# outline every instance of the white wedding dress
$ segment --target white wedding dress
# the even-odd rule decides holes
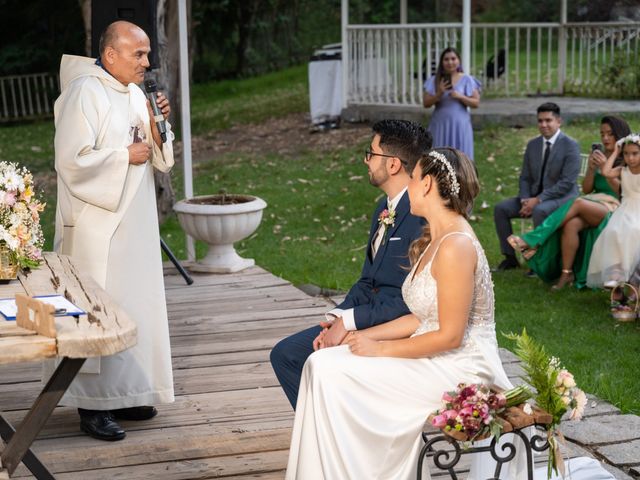
[[[512,387],[499,360],[495,330],[493,285],[484,251],[476,238],[461,232],[453,232],[471,237],[477,253],[474,291],[467,329],[461,348],[428,358],[416,359],[355,356],[344,346],[324,349],[313,353],[305,364],[298,398],[286,478],[292,480],[403,480],[416,478],[419,452],[422,446],[421,433],[428,415],[441,406],[441,393],[454,389],[459,382],[488,384],[507,389]],[[414,277],[415,266],[405,280],[402,291],[408,307],[422,321],[414,336],[438,329],[437,290],[429,263]],[[594,459],[582,457],[572,459],[565,464],[572,480],[614,480],[612,476]],[[466,480],[483,480],[493,476],[495,464],[488,454],[473,454],[471,470]],[[517,480],[526,478],[526,459],[521,445],[517,445],[518,456],[502,468],[501,479]],[[546,466],[534,471],[535,480],[546,480]],[[429,472],[424,469],[422,479],[430,479]],[[504,440],[518,442],[514,437],[505,435]]]
[[[503,388],[511,387],[499,358],[495,331],[493,286],[487,261],[482,248],[477,239],[464,232],[452,232],[470,237],[477,251],[474,293],[467,327],[462,345],[457,349],[427,358],[416,359],[381,357],[365,357],[353,355],[346,346],[323,349],[313,353],[304,366],[297,406],[286,478],[304,480],[415,479],[419,452],[422,446],[421,433],[428,415],[440,407],[443,392],[453,390],[459,382],[488,384]],[[414,336],[438,329],[437,286],[431,275],[431,261],[414,277],[415,266],[404,282],[402,293],[408,307],[421,320]],[[433,256],[437,256],[437,249],[448,235],[442,238]],[[429,479],[426,471],[422,478]]]

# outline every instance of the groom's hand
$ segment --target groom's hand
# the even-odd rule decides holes
[[[331,324],[328,329],[324,334],[321,344],[320,348],[333,347],[341,344],[344,339],[348,333],[344,326],[342,317],[337,317]]]
[[[324,338],[328,330],[329,322],[325,322],[321,322],[320,326],[324,328],[323,329],[314,340],[313,343],[313,347],[314,351],[316,351],[324,347]],[[327,325],[328,326],[323,325],[326,323]]]

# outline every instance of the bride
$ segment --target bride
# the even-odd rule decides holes
[[[403,296],[412,313],[387,323],[349,334],[341,346],[319,350],[310,356],[304,367],[297,406],[286,479],[406,479],[415,477],[423,427],[428,415],[440,407],[442,392],[454,389],[459,382],[482,383],[503,388],[511,386],[501,365],[495,333],[493,286],[485,254],[466,218],[480,189],[474,166],[462,152],[448,148],[437,148],[423,155],[413,170],[408,190],[412,214],[424,217],[428,222],[423,237],[415,241],[409,253],[412,268],[403,286]]]

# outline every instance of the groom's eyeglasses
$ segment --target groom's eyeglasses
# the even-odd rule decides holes
[[[394,155],[389,155],[372,152],[371,150],[365,150],[365,159],[368,164],[370,162],[372,157],[377,156],[391,158],[398,158],[403,165],[407,165],[409,163]]]

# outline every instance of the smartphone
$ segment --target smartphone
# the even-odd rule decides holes
[[[452,82],[451,75],[447,73],[442,74],[442,78],[447,85],[448,85],[447,89],[451,89],[452,87]]]
[[[604,152],[603,145],[600,143],[592,143],[591,147],[591,151],[593,152],[597,150],[601,151],[599,152]]]

